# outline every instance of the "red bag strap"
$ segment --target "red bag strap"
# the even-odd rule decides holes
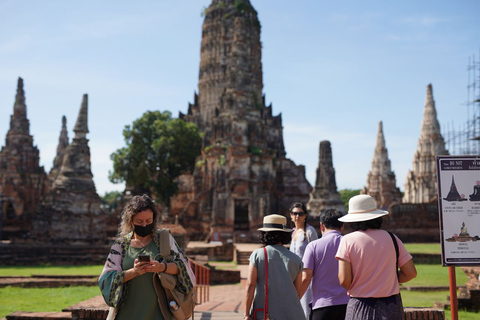
[[[265,261],[265,300],[264,315],[264,319],[267,319],[267,315],[269,314],[268,305],[268,257],[266,247],[264,247]]]

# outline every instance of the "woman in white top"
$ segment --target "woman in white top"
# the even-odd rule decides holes
[[[297,202],[291,205],[289,210],[291,218],[295,225],[294,231],[292,235],[292,239],[290,245],[290,251],[294,253],[302,259],[307,245],[311,241],[318,239],[318,235],[314,227],[308,224],[307,223],[308,214],[305,205],[299,202]],[[303,309],[305,313],[306,318],[309,319],[311,309],[310,304],[312,300],[312,295],[310,285],[307,290],[301,299],[301,304]]]

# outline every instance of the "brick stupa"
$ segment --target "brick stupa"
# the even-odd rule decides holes
[[[13,111],[10,121],[10,127],[6,137],[6,142],[0,152],[0,193],[2,200],[0,211],[3,226],[0,226],[3,238],[22,238],[28,236],[28,231],[31,218],[35,215],[35,210],[37,206],[41,201],[48,187],[48,179],[44,169],[39,163],[39,151],[33,143],[33,137],[30,133],[30,125],[27,116],[27,109],[25,101],[25,94],[23,86],[23,79],[19,77],[17,85],[17,91]]]
[[[433,97],[433,91],[432,86],[430,83],[427,88],[424,111],[424,115],[421,126],[421,131],[416,152],[413,157],[412,170],[408,172],[405,184],[405,191],[403,199],[403,203],[430,203],[436,201],[438,197],[437,190],[436,156],[441,155],[448,155],[448,151],[445,148],[445,142],[440,131],[440,125],[437,119],[437,114]]]
[[[307,207],[312,217],[318,217],[322,211],[330,209],[337,209],[345,213],[345,208],[343,203],[340,199],[340,196],[337,190],[335,175],[335,170],[333,165],[331,145],[329,141],[321,141],[319,148],[319,161],[316,173],[316,180],[314,188],[310,194],[310,198],[307,204]]]
[[[84,94],[76,124],[74,128],[75,136],[70,144],[66,147],[61,166],[49,192],[33,226],[32,237],[36,242],[48,242],[70,244],[101,244],[106,242],[105,215],[100,207],[101,200],[96,191],[91,170],[90,151],[86,136],[88,132],[88,96]],[[57,158],[62,158],[61,154],[57,154]],[[62,148],[56,151],[63,152]]]
[[[295,201],[307,202],[312,187],[305,177],[305,168],[286,158],[283,137],[282,117],[272,115],[272,105],[266,106],[263,92],[263,82],[261,56],[260,25],[256,11],[248,1],[214,0],[206,10],[203,28],[198,93],[194,98],[194,103],[189,105],[187,114],[180,114],[180,118],[195,123],[205,133],[202,152],[193,175],[184,175],[179,178],[179,193],[171,200],[171,213],[177,216],[194,240],[207,237],[212,224],[227,238],[234,237],[236,241],[250,241],[249,232],[256,241],[256,229],[261,225],[264,215],[274,213],[286,214],[291,203]]]
[[[401,203],[402,199],[401,191],[397,187],[395,174],[391,169],[391,163],[388,156],[388,151],[386,147],[385,139],[383,131],[383,125],[380,120],[377,136],[377,139],[371,169],[368,173],[366,186],[362,189],[361,194],[368,194],[376,201],[377,207],[383,210],[387,210],[393,203],[397,204]]]

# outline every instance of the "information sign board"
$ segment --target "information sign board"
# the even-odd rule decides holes
[[[443,266],[467,266],[480,265],[480,156],[437,156],[438,199],[439,207],[440,230],[442,251],[442,262]]]

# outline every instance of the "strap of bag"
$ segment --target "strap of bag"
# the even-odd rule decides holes
[[[264,315],[264,319],[268,319],[269,310],[268,309],[268,256],[267,252],[266,247],[264,247],[265,263],[265,298]]]
[[[399,250],[398,244],[397,242],[394,235],[391,232],[387,231],[390,236],[391,237],[395,248],[396,254],[396,267],[395,271],[398,278],[398,268]]]
[[[160,230],[159,239],[159,251],[160,255],[164,258],[170,255],[170,233],[169,229],[162,229]]]

